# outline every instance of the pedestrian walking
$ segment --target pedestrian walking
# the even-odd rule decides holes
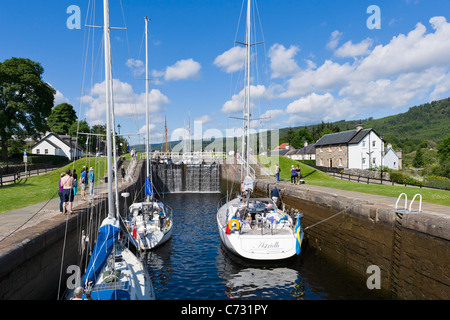
[[[60,212],[62,215],[63,211],[63,205],[64,201],[63,192],[64,191],[63,187],[61,183],[62,179],[65,175],[65,173],[63,172],[61,172],[59,181],[58,183],[59,187],[58,194],[60,198]]]
[[[85,198],[85,194],[88,181],[87,172],[86,167],[84,166],[80,175],[80,179],[81,193],[81,200],[86,200]]]
[[[73,177],[75,184],[74,188],[73,186],[74,196],[75,196],[77,192],[78,182],[78,177],[76,171],[76,169],[73,169],[72,177]]]
[[[123,183],[125,178],[125,174],[126,174],[123,164],[121,167],[122,182]]]
[[[94,189],[95,175],[93,167],[90,167],[89,172],[89,193],[92,197],[94,194]]]
[[[72,205],[74,197],[73,192],[73,188],[75,184],[75,183],[72,176],[71,175],[71,170],[67,168],[65,176],[61,179],[61,184],[63,187],[63,195],[64,199],[63,208],[63,212],[64,214],[68,213],[71,214],[72,212]],[[66,211],[67,206],[68,210]]]
[[[297,172],[295,170],[294,165],[291,165],[291,170],[290,168],[291,176],[291,180],[290,182],[295,184],[296,182]]]
[[[300,185],[300,178],[302,178],[303,177],[301,173],[301,168],[299,166],[298,164],[295,170],[297,174],[297,181],[298,183],[296,184]]]

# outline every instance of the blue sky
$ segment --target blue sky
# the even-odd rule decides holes
[[[409,107],[450,96],[450,0],[341,0],[257,0],[256,41],[265,42],[252,47],[255,51],[253,65],[259,67],[252,74],[253,116],[271,117],[252,124],[258,129],[272,129],[331,121],[382,117],[406,111]],[[112,47],[116,117],[116,125],[121,124],[121,133],[145,132],[145,82],[137,79],[144,77],[145,49],[143,40],[145,15],[149,17],[149,52],[151,77],[155,79],[150,85],[152,143],[163,141],[164,117],[167,117],[169,139],[177,140],[188,125],[190,111],[192,129],[196,120],[196,137],[216,134],[219,130],[224,136],[242,125],[229,116],[242,116],[239,94],[242,89],[240,67],[243,48],[233,41],[244,41],[245,11],[239,24],[242,0],[208,0],[176,1],[110,0],[111,26],[120,27],[126,26],[128,30],[112,30]],[[85,119],[91,124],[104,123],[102,30],[83,27],[85,23],[103,25],[103,1],[51,0],[1,0],[0,23],[0,61],[13,57],[24,57],[40,62],[45,70],[44,79],[57,90],[56,103],[68,102],[73,105],[80,119]],[[80,7],[81,29],[68,29],[67,20],[72,14],[66,10],[71,4]],[[369,29],[366,22],[373,14],[366,11],[371,4],[380,8],[380,29]],[[137,136],[130,136],[131,144],[139,142]]]

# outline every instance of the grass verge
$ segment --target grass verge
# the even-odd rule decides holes
[[[275,172],[275,164],[278,163],[281,169],[280,179],[286,181],[290,181],[290,171],[291,165],[295,166],[299,165],[306,184],[314,185],[338,189],[386,196],[397,198],[401,193],[405,193],[409,200],[413,198],[415,194],[420,193],[423,201],[436,204],[450,206],[450,191],[411,187],[386,185],[368,184],[361,183],[334,178],[314,168],[295,160],[281,156],[258,156],[258,161],[271,170],[271,172]]]
[[[0,214],[49,200],[53,197],[58,198],[57,190],[59,189],[58,184],[61,172],[65,172],[66,169],[76,169],[79,181],[81,171],[84,165],[88,168],[93,167],[94,169],[96,183],[99,183],[106,174],[106,157],[96,157],[98,158],[87,157],[75,161],[55,171],[40,175],[26,178],[21,178],[17,183],[7,185],[0,187]]]

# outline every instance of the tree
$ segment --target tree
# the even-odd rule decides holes
[[[4,161],[8,159],[8,144],[12,137],[15,136],[20,139],[27,137],[37,138],[48,129],[45,119],[50,115],[53,106],[55,90],[49,84],[42,80],[42,75],[44,70],[40,63],[28,59],[20,58],[12,58],[0,63],[0,132],[2,152],[2,156]]]
[[[438,144],[437,149],[438,147],[438,156],[441,160],[450,159],[450,135],[448,135]]]
[[[413,165],[416,169],[417,168],[423,167],[424,163],[422,148],[419,147],[416,152],[416,154],[413,160]]]
[[[445,177],[450,178],[450,135],[447,135],[438,145],[438,154],[440,166],[439,171],[440,169],[440,174]]]
[[[68,134],[70,128],[73,123],[77,121],[76,113],[72,105],[67,103],[63,103],[54,107],[50,115],[47,120],[47,123],[52,132],[59,134]]]
[[[82,121],[77,121],[73,122],[68,131],[69,135],[73,137],[78,137],[78,146],[85,150],[86,146],[86,142],[88,138],[88,135],[84,134],[78,134],[79,132],[86,133],[90,133],[90,128],[88,124],[85,120],[80,120]]]

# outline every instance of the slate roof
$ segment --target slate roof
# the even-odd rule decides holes
[[[276,149],[274,150],[273,150],[267,153],[267,155],[278,155],[283,156],[287,154],[290,150],[286,149]]]
[[[300,149],[295,149],[289,150],[289,152],[285,154],[287,155],[304,154],[315,154],[315,144],[309,144],[311,145],[307,145],[307,146]]]
[[[352,130],[335,133],[325,135],[321,138],[314,144],[317,146],[329,145],[344,144],[357,144],[368,134],[372,131],[376,132],[372,128],[368,128],[370,129]]]

